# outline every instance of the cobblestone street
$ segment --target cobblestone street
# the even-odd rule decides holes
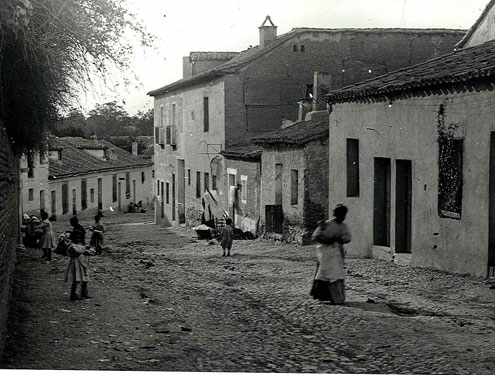
[[[221,257],[221,246],[194,239],[194,232],[181,228],[164,228],[152,224],[152,214],[106,216],[108,252],[91,260],[90,300],[69,302],[69,285],[62,280],[68,259],[60,257],[50,264],[41,261],[39,252],[31,249],[19,253],[12,310],[14,318],[1,368],[118,370],[359,373],[427,373],[492,374],[495,370],[495,290],[484,280],[430,270],[412,268],[370,259],[347,259],[347,303],[343,306],[331,306],[312,300],[308,294],[315,266],[314,246],[301,247],[261,240],[234,242],[233,257]],[[56,222],[54,227],[57,235],[69,227],[68,223]]]

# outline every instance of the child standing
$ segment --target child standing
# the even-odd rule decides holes
[[[71,237],[72,243],[68,249],[68,254],[70,257],[70,261],[65,276],[65,281],[72,281],[70,299],[72,301],[91,298],[88,293],[89,269],[89,256],[95,253],[91,250],[87,249],[85,245],[82,244],[83,237],[79,234],[73,232]],[[81,283],[81,296],[77,295],[76,291],[79,283]]]
[[[221,245],[223,249],[223,255],[221,256],[231,256],[230,252],[232,245],[234,233],[234,229],[232,226],[232,221],[229,217],[226,220],[226,225],[221,231],[220,235],[220,239]],[[226,251],[227,249],[227,253],[226,255]]]
[[[41,248],[43,252],[42,260],[43,258],[47,261],[51,261],[51,255],[52,251],[55,247],[55,240],[53,232],[51,223],[48,219],[48,213],[43,210],[41,213],[41,218],[42,220],[38,227],[43,230],[43,235],[41,243]]]
[[[98,256],[102,253],[104,238],[103,234],[105,231],[103,224],[100,223],[101,217],[100,215],[96,215],[94,218],[95,222],[91,227],[93,231],[93,233],[90,240],[90,246],[94,247]]]

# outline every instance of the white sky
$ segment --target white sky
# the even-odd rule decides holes
[[[117,100],[131,114],[152,108],[152,98],[146,95],[147,92],[173,82],[182,78],[182,56],[188,56],[190,51],[242,51],[250,45],[258,45],[258,28],[268,14],[278,28],[278,35],[285,33],[296,27],[346,28],[388,27],[421,28],[455,28],[468,29],[477,19],[489,0],[275,0],[127,0],[129,8],[143,20],[149,31],[157,37],[155,49],[139,50],[134,63],[134,71],[140,81],[124,89],[120,86],[112,88],[106,88],[105,92],[95,99],[81,100],[85,110],[93,109],[94,104]]]

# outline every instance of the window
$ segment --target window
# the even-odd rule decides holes
[[[196,197],[199,198],[201,197],[201,174],[202,173],[198,172],[196,174]]]
[[[157,180],[157,196],[160,196],[160,182],[161,181]]]
[[[159,118],[160,127],[163,127],[165,124],[164,113],[164,109],[162,105],[160,108],[160,120]]]
[[[145,173],[143,170],[141,173],[141,177],[142,185],[145,181]]]
[[[241,199],[245,204],[247,201],[247,176],[241,175]]]
[[[205,192],[208,188],[209,191],[209,174],[210,173],[206,172],[204,174],[204,182]]]
[[[217,190],[217,176],[213,175],[212,178],[212,190]]]
[[[204,97],[204,132],[208,132],[209,130],[209,99],[208,97]]]
[[[166,204],[169,204],[170,200],[169,201],[170,186],[169,182],[166,182]]]
[[[29,193],[28,191],[29,197],[29,201],[33,201],[34,199],[34,191],[33,189],[29,189]]]
[[[359,185],[359,139],[352,139],[348,138],[346,146],[347,184],[347,197],[358,197],[360,188]]]
[[[298,170],[292,169],[291,172],[291,205],[297,205],[298,203],[298,196],[299,192],[298,185],[299,181],[298,176]]]
[[[28,172],[28,178],[33,178],[34,176],[34,161],[33,154],[32,152],[28,152],[27,156]]]
[[[300,47],[300,51],[303,52],[305,52],[305,45],[301,45]]]
[[[88,180],[84,179],[82,180],[81,181],[81,209],[83,210],[87,208],[87,181]]]
[[[112,201],[115,202],[116,202],[118,197],[116,196],[118,195],[117,188],[117,175],[113,175],[112,178]]]
[[[298,49],[296,44],[294,44],[293,47],[293,52],[297,52]]]
[[[160,129],[159,127],[155,127],[154,129],[155,133],[155,144],[159,144],[160,142]]]
[[[174,126],[176,125],[176,104],[172,104],[172,112],[171,125]]]
[[[128,173],[130,172],[126,173],[126,198],[129,199],[130,197],[130,173]]]
[[[94,192],[94,188],[91,188],[90,191],[90,202],[93,203],[94,203],[94,196],[95,196]]]
[[[462,212],[462,198],[463,176],[463,139],[454,139],[443,137],[439,139],[439,181],[438,204],[439,216],[455,219],[460,219]]]
[[[189,168],[187,171],[188,184],[190,187],[191,183],[191,171]]]

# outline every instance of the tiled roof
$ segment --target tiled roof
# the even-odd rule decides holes
[[[278,36],[276,40],[261,50],[259,46],[257,46],[241,52],[230,60],[220,65],[202,73],[172,83],[155,90],[148,92],[148,95],[153,96],[161,95],[171,91],[197,84],[232,73],[236,72],[253,61],[271,52],[292,38],[305,33],[326,33],[335,34],[344,33],[348,34],[375,33],[383,34],[390,33],[417,34],[456,34],[466,30],[443,29],[402,29],[398,28],[384,29],[380,28],[356,29],[335,29],[313,28],[295,28],[289,32]]]
[[[190,52],[190,60],[198,61],[205,60],[229,60],[239,54],[239,52],[204,52],[192,51],[194,52]]]
[[[221,151],[221,153],[225,158],[230,159],[234,159],[250,161],[256,161],[261,159],[262,148],[254,144],[250,143],[239,144],[233,145]]]
[[[89,150],[105,150],[109,147],[108,146],[100,140],[93,140],[87,139],[80,137],[63,137],[62,139],[66,142],[79,149],[84,150],[84,149]]]
[[[472,35],[491,8],[495,5],[495,0],[491,0],[487,5],[479,17],[473,25],[467,32],[463,38],[457,43],[456,47],[461,48],[462,48]]]
[[[252,142],[258,145],[303,145],[311,141],[322,138],[327,138],[329,135],[329,115],[327,111],[319,111],[317,112],[312,112],[309,120],[302,121],[288,127],[271,132],[259,137],[253,138]]]
[[[427,88],[438,88],[471,82],[486,80],[494,80],[495,74],[495,40],[483,44],[459,50],[410,67],[405,68],[368,80],[333,91],[326,95],[325,100],[329,103],[347,102],[362,99],[368,97],[383,97],[395,93]]]
[[[49,178],[51,179],[99,172],[152,166],[150,162],[142,158],[135,156],[130,153],[115,146],[109,142],[102,140],[98,140],[97,143],[105,147],[107,153],[111,153],[111,157],[107,160],[95,156],[80,148],[90,142],[95,142],[78,137],[64,137],[60,138],[51,138],[49,141],[49,148],[53,150],[61,150],[61,160],[55,161],[49,160]]]

